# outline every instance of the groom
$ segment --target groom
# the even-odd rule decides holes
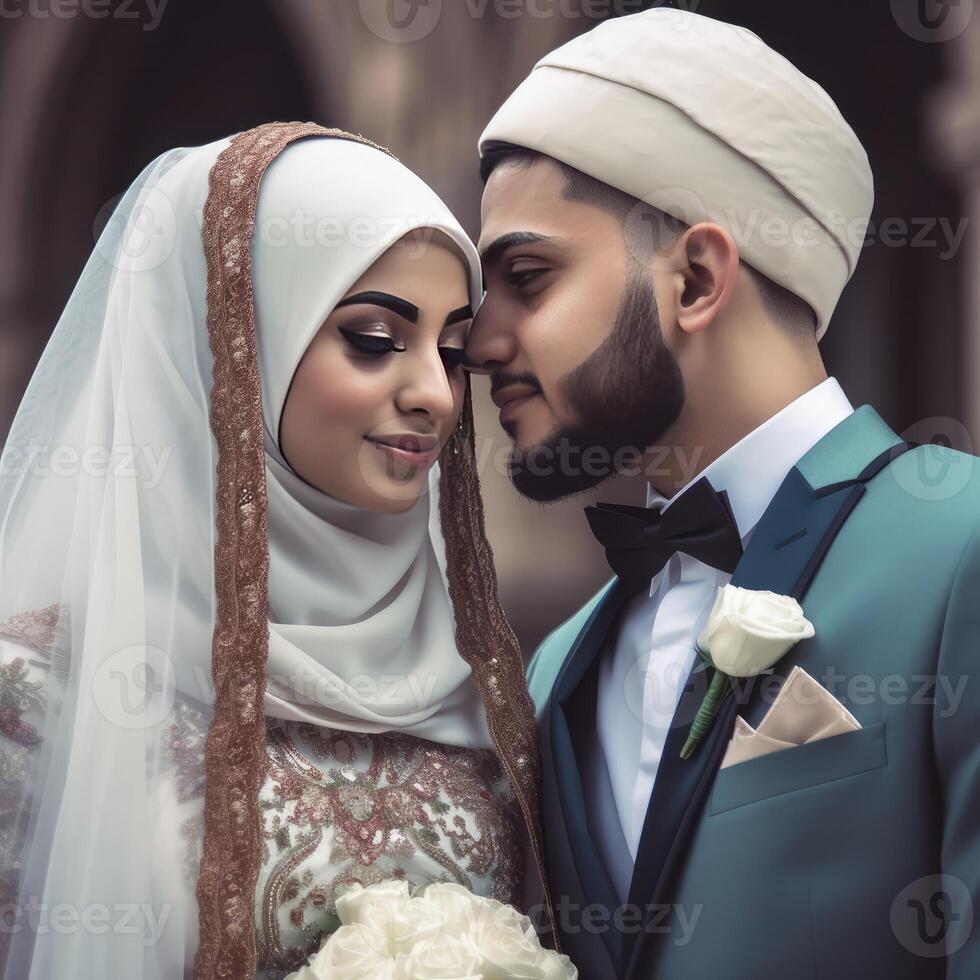
[[[862,145],[825,92],[749,31],[679,10],[656,9],[607,22],[542,59],[490,123],[481,140],[486,297],[472,329],[468,357],[490,375],[501,424],[513,440],[513,480],[520,493],[539,501],[559,500],[637,464],[651,477],[646,508],[601,505],[586,514],[617,575],[590,602],[542,643],[529,668],[544,758],[543,808],[548,879],[562,946],[586,979],[980,978],[980,555],[980,469],[975,458],[940,447],[905,444],[868,404],[855,408],[822,363],[818,342],[856,265],[873,201],[872,175]],[[692,755],[680,755],[716,668],[696,651],[721,656],[723,632],[750,654],[760,635],[802,626],[801,615],[813,626],[765,673],[729,668],[735,685]],[[704,631],[719,588],[728,585],[781,595],[774,618],[754,592],[735,592],[744,614]]]

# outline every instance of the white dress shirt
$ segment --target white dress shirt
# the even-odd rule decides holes
[[[619,618],[619,627],[599,665],[597,716],[597,735],[608,775],[593,791],[608,793],[610,784],[622,831],[594,834],[620,895],[626,896],[646,814],[667,735],[686,680],[695,662],[695,642],[709,615],[717,589],[729,582],[732,576],[683,553],[676,553],[652,580],[650,590],[628,601]],[[704,476],[717,491],[725,490],[744,546],[784,479],[800,458],[854,410],[835,378],[829,378],[801,396],[729,448],[688,483],[669,501],[648,484],[647,506],[664,508]],[[625,838],[631,860],[611,850]]]

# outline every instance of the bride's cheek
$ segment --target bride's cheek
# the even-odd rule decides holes
[[[359,430],[361,435],[365,435],[381,423],[390,421],[395,414],[390,387],[378,372],[353,371],[336,378],[329,396],[329,404],[325,407],[339,423]]]
[[[358,363],[354,363],[339,350],[325,350],[310,366],[314,374],[312,389],[315,393],[315,401],[318,413],[336,424],[354,423],[365,420],[365,416],[381,406],[384,395],[383,380],[378,372]]]

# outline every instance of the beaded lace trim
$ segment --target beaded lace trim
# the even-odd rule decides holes
[[[194,967],[197,980],[255,976],[254,899],[261,858],[261,821],[258,799],[268,766],[264,705],[268,648],[268,538],[262,404],[251,271],[251,246],[261,177],[274,158],[293,141],[310,136],[330,136],[363,142],[388,152],[362,137],[310,123],[275,122],[239,134],[219,156],[211,171],[202,227],[208,274],[207,325],[214,362],[210,416],[218,447],[215,570],[217,613],[212,645],[212,672],[215,694],[214,715],[206,739],[205,831],[197,889],[199,909],[199,947]],[[486,538],[475,458],[471,397],[468,387],[461,426],[442,459],[440,516],[446,543],[449,589],[456,616],[458,646],[483,697],[490,731],[500,762],[518,800],[530,835],[539,872],[544,879],[540,822],[540,759],[520,649],[500,606],[492,555]]]

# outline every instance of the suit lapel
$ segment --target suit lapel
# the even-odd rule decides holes
[[[828,549],[865,491],[864,484],[905,445],[869,406],[862,406],[830,432],[790,471],[757,526],[731,580],[732,585],[790,595],[802,601]],[[631,907],[642,909],[648,922],[669,899],[665,893],[671,876],[678,868],[693,835],[731,735],[735,714],[744,711],[757,695],[750,689],[741,695],[743,706],[729,696],[708,734],[692,757],[683,761],[679,755],[705,687],[687,683],[664,749],[642,832],[629,899]],[[651,934],[645,929],[624,938],[621,960],[621,976],[635,978]],[[777,664],[777,674],[786,668]]]
[[[549,880],[553,895],[568,902],[573,916],[580,919],[585,909],[594,902],[611,908],[618,905],[612,884],[589,833],[582,786],[572,734],[573,728],[588,720],[571,717],[569,702],[594,663],[605,638],[627,596],[626,590],[617,580],[599,602],[573,644],[557,677],[550,697],[543,707],[540,722],[544,776],[543,813]],[[562,937],[563,950],[569,954],[586,977],[613,978],[618,954],[618,937],[606,929],[600,942],[592,931],[580,928],[582,922],[576,921],[577,928]]]

